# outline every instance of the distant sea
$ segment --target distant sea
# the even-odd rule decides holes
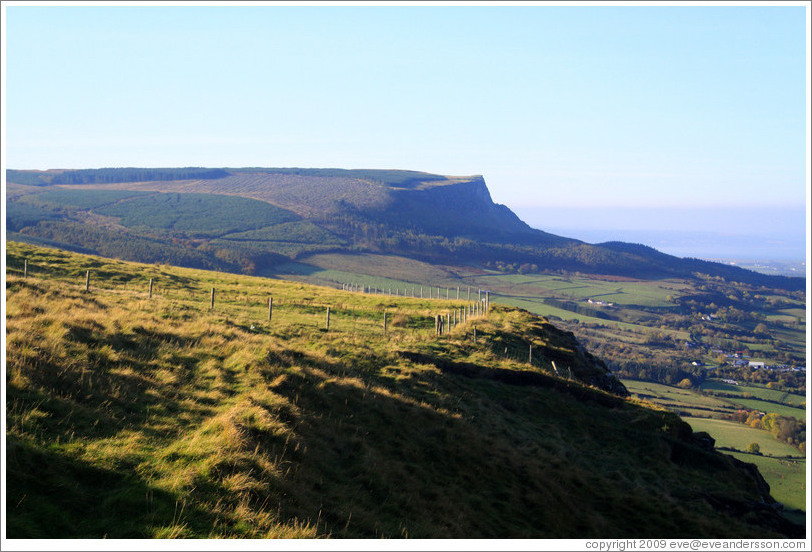
[[[518,216],[532,227],[555,234],[594,243],[617,241],[644,244],[671,255],[732,263],[752,269],[762,264],[771,266],[766,272],[775,273],[776,267],[785,267],[780,272],[802,275],[806,270],[799,270],[807,260],[807,240],[805,226],[805,209],[768,207],[726,208],[621,208],[569,207],[563,208],[511,207]]]

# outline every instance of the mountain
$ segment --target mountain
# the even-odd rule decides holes
[[[435,263],[549,271],[566,271],[643,278],[693,277],[700,274],[751,284],[795,290],[805,289],[804,279],[764,275],[725,264],[669,256],[643,245],[614,242],[594,245],[531,228],[505,206],[494,203],[482,176],[452,177],[413,171],[278,168],[205,169],[192,167],[156,169],[133,168],[37,171],[8,170],[7,230],[11,239],[48,244],[132,260],[169,263],[193,267],[262,274],[278,264],[324,252],[369,252],[397,255]]]
[[[626,390],[568,333],[521,309],[495,306],[437,336],[433,317],[465,306],[467,302],[352,292],[292,282],[151,264],[138,264],[9,242],[6,269],[6,530],[8,538],[701,538],[802,538],[804,529],[785,520],[756,467],[716,451],[708,434],[696,433],[675,414],[624,396]]]

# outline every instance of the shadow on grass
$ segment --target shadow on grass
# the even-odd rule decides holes
[[[157,536],[184,536],[189,533],[207,534],[215,522],[211,515],[188,504],[179,504],[176,496],[150,486],[132,474],[97,467],[78,459],[37,447],[10,436],[6,438],[7,452],[7,537],[15,539],[90,538],[149,538]]]

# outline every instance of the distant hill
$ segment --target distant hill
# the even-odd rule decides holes
[[[121,168],[41,171],[8,170],[7,228],[10,239],[89,250],[102,255],[147,262],[161,261],[186,266],[257,274],[283,261],[326,252],[369,252],[399,255],[434,263],[479,265],[510,270],[568,271],[642,278],[693,277],[698,273],[756,285],[796,290],[805,289],[804,279],[759,274],[733,266],[667,255],[642,245],[613,242],[594,245],[531,228],[505,206],[494,203],[482,176],[456,177],[401,170],[266,168]]]

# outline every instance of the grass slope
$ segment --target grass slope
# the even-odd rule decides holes
[[[752,467],[701,448],[679,417],[552,375],[544,361],[538,368],[493,355],[493,344],[533,344],[538,355],[570,366],[577,377],[587,377],[595,367],[570,336],[524,311],[496,307],[488,317],[476,319],[478,342],[472,342],[472,321],[437,339],[431,316],[463,303],[365,295],[283,281],[113,261],[9,242],[7,261],[7,533],[9,538],[290,537],[523,537],[771,537],[799,533],[761,502],[767,489]],[[84,292],[84,270],[92,269],[91,292]],[[273,320],[267,320],[267,297],[274,296]],[[380,325],[384,311],[392,315],[388,333]],[[28,258],[30,275],[24,280],[18,270]],[[329,331],[324,328],[327,305],[333,315]],[[215,308],[209,308],[210,288],[216,288]],[[153,298],[148,297],[148,280],[154,281]]]
[[[705,431],[714,438],[716,447],[738,451],[729,453],[743,461],[755,463],[770,486],[772,496],[787,508],[803,512],[806,508],[806,463],[798,457],[803,455],[797,448],[777,440],[768,432],[731,421],[715,418],[721,415],[734,413],[739,407],[731,402],[737,399],[722,399],[662,384],[623,379],[623,383],[634,397],[650,401],[665,408],[692,416],[686,419],[694,431]],[[758,443],[761,455],[745,453],[750,443]],[[726,389],[723,382],[712,382],[710,389]],[[803,519],[803,515],[795,515],[788,509],[784,514],[791,519]],[[745,389],[761,389],[752,386],[741,386]],[[754,401],[761,403],[759,407],[766,407],[769,403]]]

